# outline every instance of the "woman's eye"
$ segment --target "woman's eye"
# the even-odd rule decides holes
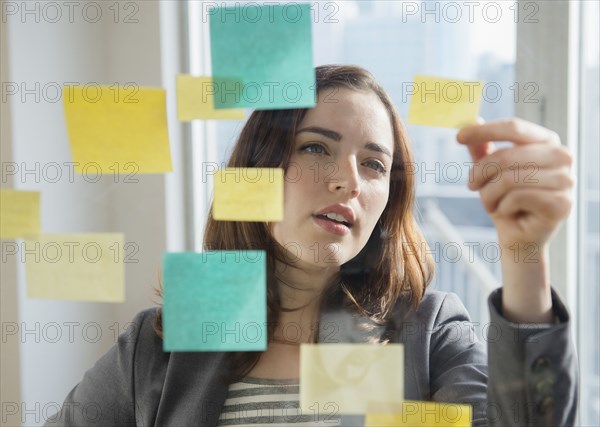
[[[301,147],[300,150],[314,154],[326,154],[326,150],[325,149],[321,144],[317,144],[313,143],[314,144],[306,144]]]
[[[379,161],[374,160],[370,160],[366,162],[365,161],[365,165],[382,174],[385,174],[387,171],[384,165]]]

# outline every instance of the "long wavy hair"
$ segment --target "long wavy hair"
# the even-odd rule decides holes
[[[388,111],[394,138],[394,151],[391,172],[389,198],[377,225],[365,246],[357,256],[340,267],[339,273],[328,287],[321,304],[322,310],[344,306],[373,323],[382,325],[387,321],[398,301],[417,308],[432,277],[434,265],[425,240],[414,219],[415,183],[411,166],[413,161],[408,137],[399,115],[389,96],[368,71],[356,66],[327,65],[316,67],[316,86],[317,94],[326,89],[344,88],[375,93]],[[283,168],[285,172],[289,166],[298,127],[308,110],[304,109],[254,111],[243,128],[228,162],[228,167],[251,168]],[[261,249],[266,251],[267,271],[267,311],[268,341],[272,340],[276,323],[281,312],[289,309],[281,305],[275,268],[277,262],[289,263],[284,249],[274,240],[267,223],[218,221],[212,218],[212,208],[205,227],[204,250],[234,250]],[[255,366],[261,356],[260,352],[231,353],[231,370],[228,380],[234,381],[243,377]],[[157,333],[162,337],[162,323],[160,313],[154,326]]]

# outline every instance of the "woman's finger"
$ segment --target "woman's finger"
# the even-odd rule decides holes
[[[539,144],[533,144],[500,149],[476,162],[470,170],[468,187],[472,190],[477,190],[490,182],[496,182],[503,178],[523,179],[534,176],[537,170],[555,168],[571,168],[572,158],[569,152],[564,146],[558,145],[551,146]]]
[[[492,215],[508,218],[520,219],[525,222],[529,222],[529,224],[522,224],[521,228],[526,233],[535,234],[537,229],[543,229],[550,230],[570,212],[572,202],[569,191],[561,190],[542,190],[527,188],[519,188],[507,193],[499,202],[496,210]],[[536,221],[535,225],[532,221]]]
[[[510,175],[507,174],[501,179],[488,183],[480,189],[480,197],[485,208],[489,213],[493,213],[498,207],[502,199],[506,197],[510,192],[519,189],[524,189],[542,191],[560,191],[569,190],[574,186],[573,178],[571,177],[567,168],[559,168],[531,170],[518,168],[511,171]],[[526,203],[523,207],[527,208]]]
[[[493,153],[497,150],[496,146],[490,141],[479,144],[469,145],[467,147],[472,158],[474,162],[478,162],[481,159]]]
[[[551,145],[560,145],[560,139],[556,133],[548,129],[533,123],[517,118],[493,121],[483,124],[477,124],[464,127],[457,133],[457,139],[459,143],[469,146],[474,146],[487,143],[490,141],[509,141],[518,145],[522,145],[536,143],[541,143]]]

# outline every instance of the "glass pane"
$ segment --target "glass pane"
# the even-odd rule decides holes
[[[580,253],[579,304],[580,344],[581,394],[580,419],[581,425],[592,426],[600,426],[600,340],[598,329],[600,322],[600,309],[598,303],[600,299],[600,209],[600,176],[598,167],[600,132],[599,120],[600,110],[599,29],[599,2],[582,2],[583,25],[582,30],[582,64],[581,121],[580,136],[581,140],[579,177],[580,193],[579,205],[580,219],[579,241]]]
[[[484,81],[484,98],[480,114],[486,121],[514,115],[514,104],[527,88],[521,88],[514,82],[516,26],[514,12],[517,3],[488,1],[478,2],[448,2],[350,1],[336,2],[312,2],[314,65],[335,63],[356,64],[368,69],[389,92],[403,117],[407,115],[409,98],[407,88],[415,74],[427,74],[450,78]],[[408,125],[408,130],[412,139],[416,165],[418,201],[422,225],[439,266],[433,287],[458,293],[475,321],[483,325],[488,319],[486,298],[493,285],[499,283],[500,262],[497,250],[495,231],[476,194],[466,188],[470,158],[466,148],[455,142],[455,130]],[[217,163],[225,162],[241,126],[240,122],[218,122],[215,139],[206,142],[213,145]],[[218,4],[244,4],[239,1]]]
[[[482,80],[485,84],[484,98],[480,114],[486,121],[514,115],[514,104],[520,95],[518,85],[514,82],[516,28],[512,2],[480,2],[472,9],[457,2],[374,2],[347,1],[323,3],[314,30],[314,47],[315,65],[330,63],[353,63],[367,68],[389,92],[403,117],[407,117],[409,96],[408,87],[416,73],[468,80]],[[461,297],[475,322],[486,324],[488,317],[486,298],[494,283],[499,283],[500,267],[495,230],[476,193],[471,192],[466,188],[470,158],[466,149],[455,142],[455,130],[407,125],[415,153],[418,203],[421,221],[438,268],[433,285],[437,289],[455,292]]]

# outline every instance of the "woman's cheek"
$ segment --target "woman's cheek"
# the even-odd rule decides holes
[[[365,199],[365,211],[371,212],[379,218],[385,207],[388,201],[389,195],[389,188],[381,185],[379,185],[374,188],[372,188],[368,195]]]

